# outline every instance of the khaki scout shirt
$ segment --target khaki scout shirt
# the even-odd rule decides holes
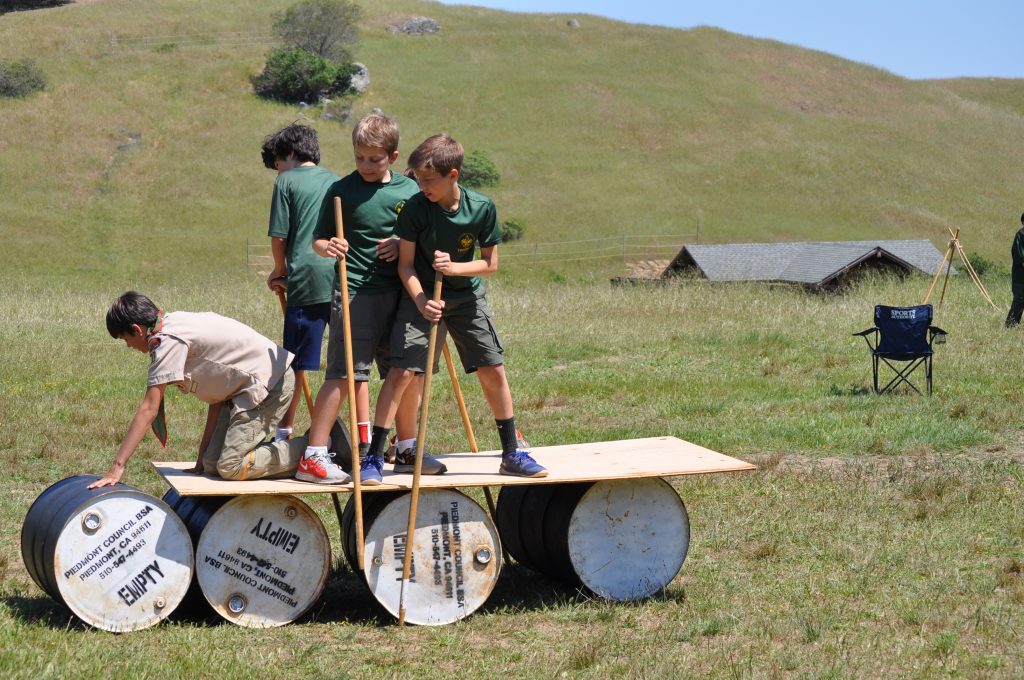
[[[148,386],[171,384],[209,404],[232,400],[232,413],[251,409],[258,405],[289,368],[294,355],[243,323],[211,312],[194,313],[180,311],[165,314],[162,327],[150,337],[150,364]]]

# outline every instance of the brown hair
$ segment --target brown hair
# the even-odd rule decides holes
[[[399,127],[394,119],[381,113],[370,113],[359,120],[352,132],[352,142],[354,146],[381,148],[385,149],[389,155],[393,153],[398,149],[399,141]]]
[[[415,170],[432,169],[440,175],[448,175],[452,169],[461,170],[464,154],[463,146],[448,134],[442,133],[427,138],[409,156],[408,165]]]

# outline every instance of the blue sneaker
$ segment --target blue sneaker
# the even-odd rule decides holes
[[[546,477],[548,473],[547,469],[540,465],[525,451],[516,451],[510,454],[503,454],[501,463],[498,474],[535,478]]]
[[[370,486],[377,486],[382,484],[382,471],[384,462],[382,457],[377,456],[366,456],[360,467],[359,473],[361,485]]]

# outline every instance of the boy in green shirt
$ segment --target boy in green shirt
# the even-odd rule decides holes
[[[415,374],[425,371],[430,326],[443,320],[455,343],[465,371],[477,374],[486,399],[494,415],[502,446],[501,474],[540,478],[549,474],[522,447],[517,436],[511,394],[503,363],[503,350],[495,328],[481,277],[497,272],[500,234],[495,207],[491,199],[458,184],[463,155],[463,146],[445,133],[428,138],[410,155],[409,162],[421,192],[410,198],[399,216],[395,231],[400,239],[398,273],[409,295],[399,305],[397,323],[405,329],[392,335],[391,370],[378,398],[378,425],[386,425],[396,412],[395,397]],[[442,301],[434,302],[428,293],[433,287],[436,272],[443,275]],[[383,447],[375,429],[368,456],[377,460]],[[474,258],[477,243],[480,248],[480,258]]]
[[[319,167],[320,153],[316,130],[306,125],[290,124],[264,139],[262,157],[265,167],[278,171],[272,197],[268,234],[271,239],[274,267],[267,278],[267,286],[275,292],[287,289],[288,295],[284,323],[283,346],[296,356],[292,365],[297,383],[301,385],[306,371],[320,371],[323,336],[329,319],[335,269],[333,263],[318,256],[312,250],[313,234],[317,225],[324,196],[329,188],[338,178],[334,173]],[[284,416],[278,424],[276,439],[287,439],[291,436],[296,411],[303,392],[297,389]]]
[[[354,379],[356,383],[356,409],[360,450],[365,451],[369,441],[369,380],[375,359],[382,376],[387,370],[389,339],[402,289],[397,273],[397,240],[393,236],[395,221],[409,198],[417,192],[415,183],[405,176],[392,172],[390,166],[398,157],[399,130],[394,120],[382,114],[371,113],[359,121],[352,133],[356,170],[333,184],[325,196],[313,244],[314,251],[325,258],[345,257],[348,281]],[[328,476],[320,476],[317,460],[325,455],[330,429],[347,394],[340,286],[335,266],[333,307],[331,315],[326,379],[317,396],[309,436],[309,445],[296,473],[296,478],[308,481],[332,483]],[[400,433],[414,432],[418,395],[411,389],[403,400],[398,424]],[[345,239],[337,238],[334,209],[334,197],[341,197]],[[379,485],[382,480],[379,468],[362,470],[361,482],[366,485]],[[447,468],[431,458],[424,466],[428,474],[441,474]]]

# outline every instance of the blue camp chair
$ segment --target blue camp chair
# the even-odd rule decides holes
[[[872,353],[874,391],[878,394],[886,393],[905,383],[921,395],[921,391],[908,378],[919,366],[924,366],[928,395],[932,390],[932,345],[945,343],[946,331],[931,325],[933,310],[930,304],[911,307],[892,307],[880,305],[875,307],[874,316],[875,326],[852,335],[863,337]],[[879,372],[880,362],[886,365],[896,374],[883,388],[879,390]]]

